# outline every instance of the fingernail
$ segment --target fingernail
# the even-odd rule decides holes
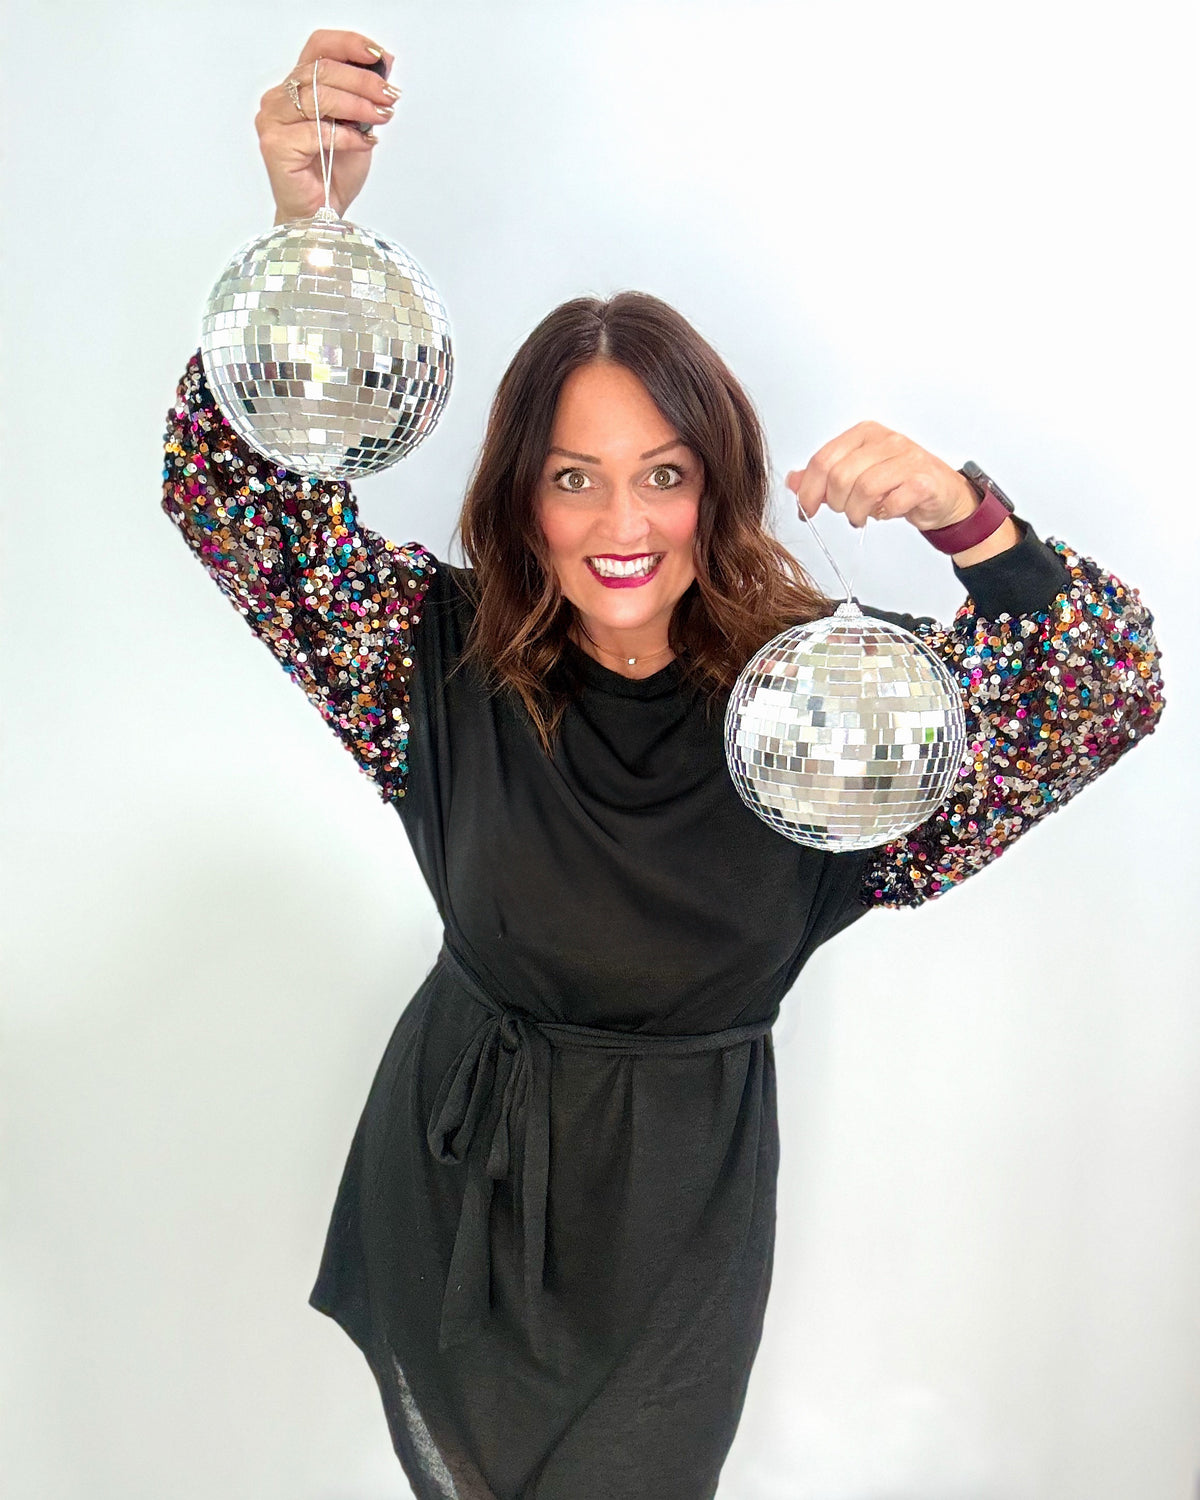
[[[394,100],[399,97],[402,91],[398,88],[387,83],[383,84],[383,91],[390,99]]]
[[[365,42],[364,44],[367,50],[378,59],[382,59],[383,55],[383,50],[371,42]]]

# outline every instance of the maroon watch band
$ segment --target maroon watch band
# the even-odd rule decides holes
[[[1012,503],[977,465],[970,463],[960,470],[982,501],[973,514],[961,521],[945,527],[926,530],[922,534],[933,546],[943,553],[952,554],[965,551],[977,545],[993,534],[1013,512]]]

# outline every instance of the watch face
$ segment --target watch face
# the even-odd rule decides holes
[[[983,493],[990,491],[998,498],[1010,513],[1015,512],[1015,505],[1009,498],[980,466],[972,461],[967,461],[960,471],[977,490],[982,497]]]

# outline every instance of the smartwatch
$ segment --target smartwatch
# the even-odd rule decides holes
[[[949,526],[922,531],[923,536],[936,548],[946,554],[963,552],[977,545],[994,533],[1015,510],[1014,503],[976,463],[969,461],[958,471],[966,478],[982,501],[972,516]]]

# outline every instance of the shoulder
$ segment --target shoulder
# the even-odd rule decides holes
[[[476,575],[474,569],[458,566],[437,557],[414,543],[408,545],[418,549],[423,560],[426,582],[426,602],[437,606],[444,610],[473,615],[477,601]]]
[[[474,569],[458,566],[437,556],[418,543],[411,542],[396,550],[404,556],[416,582],[417,592],[414,596],[419,613],[412,623],[420,624],[422,637],[428,643],[436,636],[437,646],[427,645],[426,650],[434,649],[443,659],[453,659],[461,651],[477,608],[476,575]]]
[[[474,569],[458,566],[444,559],[435,557],[422,548],[430,559],[432,566],[436,568],[439,581],[436,587],[441,597],[457,597],[468,598],[473,596],[476,575]]]
[[[419,541],[396,542],[363,526],[361,532],[373,557],[376,572],[381,576],[387,573],[403,577],[408,589],[425,602],[454,603],[471,597],[471,581],[474,577],[473,570],[457,567],[442,559]]]

